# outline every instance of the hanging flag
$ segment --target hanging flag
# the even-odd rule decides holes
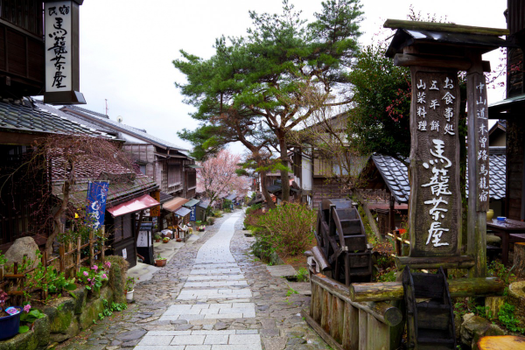
[[[88,186],[87,201],[86,213],[93,219],[94,223],[94,228],[97,229],[104,224],[104,220],[106,207],[106,201],[108,192],[109,184],[108,182],[97,181],[95,182],[89,182]]]

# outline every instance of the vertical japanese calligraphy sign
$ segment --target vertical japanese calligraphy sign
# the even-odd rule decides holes
[[[45,32],[44,37],[45,81],[44,102],[52,104],[75,104],[86,103],[84,96],[78,91],[80,86],[79,41],[79,7],[82,3],[82,0],[63,1],[57,0],[46,0],[45,2],[43,15]]]
[[[486,83],[484,75],[482,74],[473,74],[468,76],[468,83],[474,85],[473,94],[474,92],[473,100],[469,104],[469,108],[473,108],[474,115],[469,118],[469,123],[474,123],[474,132],[469,134],[469,140],[472,139],[473,147],[475,147],[475,157],[474,161],[476,169],[472,177],[474,178],[477,190],[469,190],[475,197],[476,212],[486,212],[489,208],[489,145],[488,138],[489,134],[488,123],[488,113],[487,98]]]
[[[411,256],[456,256],[459,252],[461,224],[461,197],[459,185],[459,150],[458,121],[460,102],[460,95],[456,70],[423,70],[417,67],[412,67],[412,95],[410,124],[411,130],[410,181],[411,185],[410,210],[410,228],[412,237]]]
[[[97,182],[89,182],[88,186],[87,199],[86,214],[92,218],[94,227],[97,229],[104,224],[105,213],[107,196],[109,187],[109,182],[95,181]]]
[[[45,22],[45,69],[46,67],[45,88],[46,92],[68,91],[73,90],[72,81],[72,8],[71,1],[57,1],[55,2],[46,2],[44,14]]]

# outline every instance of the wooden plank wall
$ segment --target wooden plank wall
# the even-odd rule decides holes
[[[352,302],[346,295],[345,286],[334,288],[321,280],[328,279],[324,276],[319,278],[315,276],[311,280],[312,295],[309,313],[303,312],[303,315],[307,321],[331,347],[340,350],[397,349],[400,341],[400,336],[403,324],[402,322],[394,326],[390,326],[376,317],[377,312],[369,308],[369,304]]]

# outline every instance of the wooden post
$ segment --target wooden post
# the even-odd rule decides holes
[[[469,190],[467,224],[467,254],[475,258],[475,267],[469,271],[469,277],[484,277],[486,273],[486,213],[489,201],[489,181],[488,177],[489,169],[488,124],[488,110],[485,79],[482,65],[481,54],[471,54],[472,67],[467,71],[468,136],[469,143],[468,152],[468,171]]]
[[[93,266],[94,261],[94,252],[93,237],[93,233],[94,232],[90,231],[89,236],[89,262],[90,266]]]
[[[525,242],[518,242],[514,243],[514,250],[513,271],[517,278],[524,278],[525,276]]]
[[[103,225],[101,226],[101,230],[102,236],[100,245],[101,247],[101,261],[104,262],[105,262],[105,237],[106,239],[105,226]],[[150,241],[149,243],[151,243]]]
[[[64,272],[66,264],[65,263],[65,246],[62,242],[59,246],[59,264],[60,272]]]
[[[76,262],[75,273],[76,273],[80,270],[81,258],[81,250],[82,240],[80,236],[77,238],[76,257]]]
[[[368,319],[368,315],[366,311],[359,309],[358,314],[359,312],[358,320],[359,318],[359,337],[358,346],[359,350],[367,350],[368,340],[368,336],[369,336],[367,331],[368,329],[367,323]]]

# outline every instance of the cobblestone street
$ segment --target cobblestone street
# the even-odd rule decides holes
[[[58,349],[98,349],[113,350],[120,349],[155,350],[227,350],[330,349],[316,333],[310,329],[299,313],[309,305],[309,296],[291,293],[285,279],[271,276],[265,265],[249,254],[250,238],[246,238],[242,229],[243,212],[238,210],[217,220],[215,225],[208,227],[206,233],[197,241],[184,245],[167,264],[154,275],[152,279],[138,284],[135,289],[135,303],[114,318],[106,318],[73,340],[59,346]]]

